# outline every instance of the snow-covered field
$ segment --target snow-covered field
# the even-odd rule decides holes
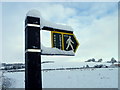
[[[25,87],[24,83],[25,85],[24,80],[25,80],[24,76],[25,78],[25,73],[23,72],[7,72],[9,73],[4,73],[4,76],[10,79],[7,79],[11,81],[11,86],[8,88],[24,88]]]
[[[2,86],[2,71],[0,71],[0,90],[1,90]]]
[[[42,82],[43,88],[118,88],[118,68],[93,68],[95,69],[88,68],[90,69],[86,69],[70,70],[60,70],[46,71],[42,71]],[[24,72],[8,72],[10,73],[6,72],[8,73],[4,73],[5,76],[11,78],[12,84],[11,83],[11,88],[23,88],[25,87],[24,82],[25,78],[23,77],[25,77]],[[44,67],[49,68],[47,67],[52,68],[57,68],[62,66],[60,65],[63,65],[62,67],[66,67],[62,64],[56,65],[52,64],[54,65],[51,64],[51,66],[48,64],[43,64],[43,66],[41,67],[46,68]],[[67,67],[73,66],[69,64],[70,66]]]
[[[112,64],[110,63],[106,63],[104,62],[100,63],[96,62],[98,63],[94,62],[56,62],[52,63],[48,63],[42,64],[42,68],[45,69],[49,69],[62,68],[70,68],[70,67],[74,68],[78,67],[78,68],[82,67],[86,67],[86,65],[89,65],[89,67],[92,67],[96,65],[100,65],[100,64],[109,66]]]
[[[104,69],[92,69],[94,70],[90,69],[77,70],[67,71],[55,71],[47,72],[43,72],[43,87],[48,88],[60,88],[58,87],[63,88],[117,88],[118,86],[118,70],[114,68],[115,69],[110,69],[106,68],[108,69],[102,68]]]

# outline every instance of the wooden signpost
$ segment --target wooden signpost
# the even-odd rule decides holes
[[[41,57],[40,53],[41,55],[40,36],[40,18],[27,16],[25,22],[25,89],[28,90],[36,88],[42,88],[41,72]]]
[[[52,44],[52,48],[57,48],[61,50],[63,50],[67,52],[72,50],[72,51],[76,52],[77,48],[79,45],[79,44],[75,37],[73,33],[73,31],[67,30],[63,28],[64,29],[58,28],[56,30],[56,27],[48,25],[43,26],[41,25],[42,23],[41,19],[44,20],[39,15],[39,11],[33,10],[32,10],[28,12],[25,21],[25,90],[29,90],[37,88],[42,88],[42,82],[41,65],[41,55],[53,55],[49,53],[43,54],[41,48],[40,31],[42,30],[46,30],[51,31]],[[64,55],[64,53],[62,54],[53,54],[56,55]],[[69,54],[65,54],[69,56],[71,55]]]

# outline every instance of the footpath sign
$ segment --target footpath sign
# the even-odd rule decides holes
[[[76,38],[74,34],[72,33],[68,33],[53,31],[51,31],[51,38],[52,44],[52,48],[56,48],[67,51],[73,50],[75,53],[79,45],[79,43]]]

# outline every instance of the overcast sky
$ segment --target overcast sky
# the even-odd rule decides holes
[[[70,62],[85,61],[91,58],[95,58],[97,60],[101,57],[104,61],[109,60],[113,57],[118,60],[118,4],[117,2],[113,3],[106,2],[99,3],[101,2],[76,2],[78,3],[72,2],[73,3],[65,2],[60,2],[56,3],[50,2],[51,3],[34,2],[36,3],[30,2],[15,2],[5,2],[3,3],[2,4],[2,53],[3,59],[2,57],[2,62],[24,62],[24,22],[26,14],[29,10],[34,9],[39,10],[44,19],[56,23],[60,23],[69,25],[73,28],[75,36],[76,36],[80,44],[76,53],[75,56],[70,56],[72,57],[66,56],[42,56],[42,61],[50,60],[55,61],[65,61]],[[51,44],[50,39],[51,41],[50,32],[42,32],[42,42],[44,46],[49,46],[49,48]]]

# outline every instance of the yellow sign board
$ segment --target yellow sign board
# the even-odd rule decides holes
[[[79,43],[76,38],[74,34],[72,33],[68,33],[53,31],[51,31],[51,38],[52,44],[52,48],[56,48],[67,51],[73,50],[75,53],[79,45]]]

